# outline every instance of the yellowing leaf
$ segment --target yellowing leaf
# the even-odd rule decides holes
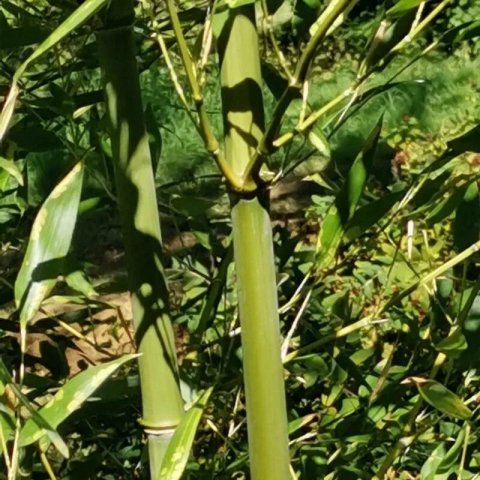
[[[123,364],[137,357],[137,354],[130,354],[106,363],[89,368],[81,372],[66,383],[55,395],[52,400],[37,412],[40,417],[51,427],[56,428],[72,413],[76,410],[94,393],[97,388]],[[31,444],[43,437],[46,432],[34,419],[29,419],[21,430],[20,437],[20,446],[26,446]]]
[[[17,308],[20,309],[20,321],[24,325],[30,321],[38,310],[41,304],[55,284],[57,276],[61,273],[63,261],[69,250],[77,215],[81,191],[83,175],[83,166],[80,162],[71,171],[54,189],[40,209],[34,222],[24,259],[15,283],[15,300]]]
[[[472,415],[472,413],[462,400],[454,393],[441,384],[431,379],[426,379],[419,377],[410,377],[402,383],[413,383],[417,387],[420,394],[425,401],[438,410],[447,415],[457,418],[465,420],[469,419]]]
[[[157,476],[157,480],[180,480],[188,460],[195,435],[205,407],[214,388],[209,388],[202,394],[186,414],[177,428],[167,448],[160,471]]]

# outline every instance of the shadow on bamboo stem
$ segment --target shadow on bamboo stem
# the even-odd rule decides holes
[[[226,158],[234,173],[245,182],[257,184],[253,192],[231,193],[234,254],[242,342],[251,478],[255,480],[290,480],[287,418],[283,366],[280,351],[281,347],[276,280],[271,223],[268,208],[268,192],[257,178],[250,175],[246,169],[263,135],[264,117],[258,40],[255,22],[255,11],[252,5],[229,9],[221,20],[222,24],[217,36],[221,69],[222,99]]]
[[[137,348],[142,355],[139,360],[143,412],[141,421],[149,440],[150,472],[152,480],[157,477],[166,447],[173,432],[183,416],[183,403],[180,393],[173,331],[168,314],[168,291],[162,265],[161,237],[154,178],[143,112],[135,53],[132,23],[134,14],[133,2],[115,0],[111,3],[109,14],[102,30],[96,33],[99,58],[104,84],[108,130],[111,141],[117,194],[124,240]]]

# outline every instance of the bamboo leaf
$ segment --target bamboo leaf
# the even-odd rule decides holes
[[[14,177],[17,181],[19,185],[23,186],[24,184],[23,178],[22,174],[13,160],[8,160],[2,157],[0,157],[0,168],[4,170],[10,175]]]
[[[409,377],[401,383],[412,383],[417,387],[420,394],[425,401],[438,410],[447,415],[459,419],[468,420],[472,415],[472,413],[462,400],[454,393],[441,384],[431,379],[426,379],[419,377]]]
[[[415,17],[415,12],[406,11],[397,20],[386,19],[381,22],[376,32],[371,41],[365,58],[360,67],[359,73],[364,76],[384,60],[389,60],[388,56],[391,51],[399,42],[403,40],[410,30]]]
[[[23,63],[18,69],[15,74],[14,79],[18,80],[33,63],[40,57],[46,53],[63,39],[83,24],[109,2],[109,0],[86,0],[82,5],[69,15],[69,17],[56,28],[34,51]]]
[[[84,23],[106,4],[110,0],[87,0],[79,7],[37,47],[29,57],[22,63],[13,76],[13,81],[2,111],[0,115],[0,142],[1,142],[8,128],[14,111],[16,100],[20,92],[18,82],[30,66],[40,57],[46,53],[68,35]]]
[[[20,389],[13,381],[3,361],[0,358],[0,380],[4,385],[8,384],[14,395],[18,400],[28,411],[31,415],[31,421],[43,429],[45,433],[58,450],[65,458],[69,458],[69,451],[67,446],[53,426],[34,409],[28,398],[24,395]]]
[[[442,442],[434,449],[423,465],[420,474],[421,478],[425,480],[433,480],[438,479],[436,474],[441,463],[445,455],[445,444],[446,443]]]
[[[255,3],[256,0],[226,0],[226,4],[227,4],[229,8],[236,8],[247,5]]]
[[[322,130],[319,126],[315,126],[308,132],[307,137],[310,143],[318,150],[320,154],[329,159],[331,158],[331,150],[330,145],[327,139]]]
[[[335,203],[328,212],[319,235],[319,242],[317,248],[320,260],[320,266],[328,263],[333,256],[343,236],[349,220],[352,218],[363,192],[373,164],[373,160],[381,129],[382,121],[383,117],[381,117],[368,137],[362,150],[353,163],[348,174],[347,179],[336,198]]]
[[[80,373],[67,382],[55,395],[49,403],[38,411],[39,416],[46,422],[54,428],[58,427],[66,418],[81,407],[84,402],[94,393],[96,389],[122,365],[128,361],[138,357],[138,354],[130,354],[111,361],[88,369]],[[46,431],[32,419],[29,419],[20,432],[20,446],[27,446],[39,440],[45,435]]]
[[[404,197],[406,193],[404,190],[392,192],[357,209],[348,224],[345,234],[346,240],[350,242],[357,238],[382,219],[391,209],[399,201]]]
[[[425,220],[429,225],[433,225],[444,220],[452,214],[462,201],[467,190],[469,184],[465,184],[455,188],[452,192],[448,192],[448,196],[444,199],[436,203],[435,207],[426,215]]]
[[[457,208],[455,219],[453,226],[453,242],[455,247],[460,250],[468,247],[480,239],[480,192],[476,181],[473,181],[468,187]]]
[[[180,480],[182,476],[189,457],[194,438],[205,407],[214,388],[211,387],[204,392],[190,409],[175,430],[175,432],[167,448],[160,472],[157,476],[157,480]]]
[[[457,436],[454,443],[450,449],[446,453],[443,457],[438,467],[438,473],[445,473],[449,471],[451,467],[455,464],[462,449],[466,434],[466,427],[464,426],[460,431]]]
[[[205,302],[200,313],[200,316],[197,328],[195,332],[196,335],[201,336],[209,326],[209,322],[213,319],[217,311],[227,280],[228,269],[233,260],[233,243],[230,243],[224,255],[218,268],[218,273],[212,281],[205,299]]]
[[[418,7],[421,3],[426,0],[399,0],[395,5],[386,12],[387,17],[393,17]]]
[[[468,345],[464,335],[461,328],[457,326],[452,329],[447,337],[442,340],[436,344],[436,349],[441,352],[447,354],[454,354],[467,349]]]
[[[15,283],[15,300],[17,308],[20,309],[20,321],[23,326],[29,322],[36,313],[42,302],[50,292],[56,282],[56,278],[62,271],[64,258],[68,252],[76,220],[81,191],[84,167],[82,163],[78,163],[62,181],[56,186],[40,209],[34,222],[24,259]]]

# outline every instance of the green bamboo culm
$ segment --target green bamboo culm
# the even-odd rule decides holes
[[[281,342],[279,325],[277,292],[271,224],[268,209],[268,191],[260,186],[255,193],[232,193],[232,218],[235,262],[241,329],[251,476],[252,480],[290,480],[287,418],[283,367],[281,360]],[[220,57],[226,157],[236,175],[242,177],[255,151],[264,129],[264,120],[259,51],[254,5],[229,10],[217,20],[222,26],[217,36]]]
[[[156,478],[168,443],[185,410],[180,393],[173,331],[168,314],[168,291],[161,260],[161,237],[153,170],[145,125],[135,53],[133,30],[134,10],[132,0],[113,0],[103,19],[103,28],[96,33],[100,65],[104,83],[107,120],[112,149],[117,193],[123,232],[137,348],[142,355],[139,360],[143,412],[141,422],[148,437],[151,479]]]

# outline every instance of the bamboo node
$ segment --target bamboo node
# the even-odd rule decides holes
[[[150,428],[144,428],[144,431],[146,435],[151,436],[173,436],[174,432],[175,432],[175,428],[170,427],[158,428],[154,428],[148,427]]]

